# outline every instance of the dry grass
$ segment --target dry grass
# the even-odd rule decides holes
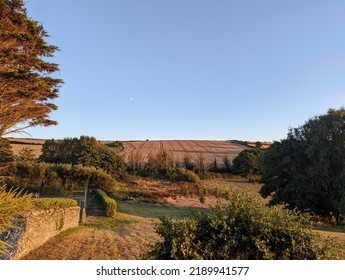
[[[223,193],[224,191],[228,190],[232,193],[236,192],[240,193],[243,192],[249,194],[249,195],[259,199],[262,199],[261,194],[260,196],[259,192],[262,186],[262,184],[258,183],[250,183],[248,180],[244,179],[215,179],[211,180],[203,180],[202,182],[209,190],[214,192],[217,189]]]
[[[154,221],[124,214],[119,214],[116,219],[89,216],[86,224],[77,228],[71,229],[53,238],[37,249],[31,252],[22,259],[29,260],[113,260],[117,259],[126,260],[130,260],[141,259],[141,255],[149,250],[149,245],[158,240],[158,236],[155,232],[154,227]]]
[[[53,238],[40,247],[26,255],[23,259],[30,260],[106,260],[114,259],[129,260],[141,259],[143,254],[150,250],[150,245],[158,241],[159,237],[156,233],[154,228],[156,223],[158,223],[158,217],[183,218],[188,217],[190,210],[189,208],[183,208],[166,205],[154,205],[145,203],[133,202],[126,202],[118,201],[118,212],[116,218],[111,218],[99,216],[88,216],[86,223],[77,228],[71,229]]]
[[[23,258],[27,260],[109,260],[122,259],[120,260],[140,259],[142,254],[148,251],[149,245],[157,239],[153,224],[132,224],[125,227],[118,227],[111,229],[91,227],[80,227],[76,229],[67,231],[52,239],[37,249],[33,251]]]
[[[315,231],[325,240],[331,240],[335,243],[332,252],[334,256],[334,259],[343,260],[345,260],[345,229],[344,227],[340,228],[325,227],[323,228],[319,228]]]

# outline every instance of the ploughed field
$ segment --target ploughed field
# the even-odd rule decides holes
[[[231,161],[244,149],[249,147],[229,141],[201,140],[165,140],[163,141],[122,141],[124,149],[120,152],[127,163],[144,163],[148,161],[149,157],[157,154],[164,150],[172,154],[174,162],[182,166],[185,157],[188,157],[190,161],[195,163],[202,159],[207,166],[212,164],[215,159],[219,166],[223,166],[223,160],[226,155]]]

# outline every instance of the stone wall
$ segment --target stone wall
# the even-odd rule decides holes
[[[0,233],[0,239],[13,246],[13,248],[6,247],[7,254],[0,255],[0,259],[9,259],[18,260],[34,249],[40,246],[54,236],[70,228],[77,227],[79,223],[80,209],[79,207],[69,207],[71,208],[53,210],[32,212],[26,215],[23,219],[16,221],[16,228],[4,233]]]

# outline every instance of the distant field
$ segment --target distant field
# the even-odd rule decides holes
[[[14,155],[18,155],[19,151],[20,151],[25,148],[30,148],[35,151],[34,152],[37,158],[38,158],[41,153],[41,151],[42,147],[46,140],[45,139],[41,139],[21,138],[8,138],[8,139],[11,143],[12,148]]]
[[[236,141],[195,140],[165,140],[163,141],[122,141],[124,149],[120,152],[126,162],[129,162],[135,160],[136,162],[145,163],[150,155],[155,155],[163,149],[173,154],[174,160],[177,163],[182,164],[185,156],[188,156],[192,162],[197,162],[200,157],[204,158],[206,166],[210,165],[215,159],[220,167],[223,163],[223,159],[226,155],[232,161],[242,150],[255,145],[255,143],[247,143],[247,146],[241,144],[245,142]],[[43,145],[46,139],[14,138],[9,138],[15,155],[16,155],[24,148],[29,148],[33,149],[37,157],[41,154],[42,145]],[[112,141],[101,141],[104,143],[108,143]]]
[[[169,152],[172,152],[175,162],[182,164],[185,156],[188,156],[192,162],[197,162],[200,157],[204,158],[206,166],[211,164],[216,159],[218,165],[223,165],[223,159],[226,155],[231,161],[244,149],[249,147],[229,141],[199,140],[165,140],[163,141],[128,141],[122,142],[124,146],[124,149],[121,153],[124,158],[127,162],[134,160],[138,162],[147,162],[149,155],[155,155],[163,149]]]

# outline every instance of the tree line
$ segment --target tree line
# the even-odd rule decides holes
[[[64,193],[71,191],[83,190],[87,184],[92,188],[110,189],[114,184],[116,180],[124,179],[126,175],[126,165],[122,158],[114,151],[100,143],[93,137],[82,136],[79,138],[68,138],[64,140],[47,140],[43,146],[42,153],[38,159],[35,159],[33,154],[27,148],[20,151],[18,156],[14,157],[8,140],[4,139],[0,142],[2,146],[2,151],[8,156],[0,158],[0,164],[3,168],[1,172],[3,181],[9,186],[48,193]]]

